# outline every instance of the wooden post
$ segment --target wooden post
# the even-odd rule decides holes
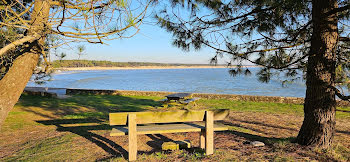
[[[206,128],[205,141],[206,155],[210,155],[213,154],[214,148],[214,137],[213,139],[214,133],[214,126],[213,128],[214,123],[213,116],[213,112],[209,111],[206,111],[206,117],[205,126]]]
[[[205,130],[201,130],[200,135],[200,147],[201,149],[205,149],[205,132],[206,134]]]
[[[135,161],[137,158],[137,131],[136,114],[128,114],[128,132],[129,152],[128,157],[129,161]]]

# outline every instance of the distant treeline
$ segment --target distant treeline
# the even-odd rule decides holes
[[[106,61],[86,60],[57,60],[52,62],[52,66],[55,68],[66,67],[129,67],[148,66],[208,66],[208,64],[173,64],[159,63],[139,62],[118,62]]]

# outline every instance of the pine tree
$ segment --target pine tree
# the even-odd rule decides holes
[[[335,118],[336,102],[335,95],[344,100],[349,100],[350,98],[339,92],[338,85],[348,84],[347,79],[349,75],[349,30],[350,2],[343,0],[314,0],[310,1],[304,0],[239,0],[231,1],[209,0],[190,0],[184,1],[172,0],[172,9],[168,8],[158,13],[156,17],[160,25],[168,31],[173,33],[174,38],[173,45],[185,50],[198,49],[209,47],[217,52],[211,61],[216,62],[221,55],[226,54],[232,58],[230,64],[238,63],[238,67],[230,70],[231,75],[243,73],[249,74],[250,70],[240,66],[247,62],[262,66],[261,70],[257,74],[261,81],[268,82],[271,77],[283,74],[292,80],[297,79],[299,73],[303,73],[306,77],[306,94],[304,106],[304,121],[298,135],[297,140],[298,144],[318,146],[326,148],[331,146],[335,130]]]
[[[45,63],[49,64],[47,59],[48,47],[48,37],[53,35],[61,41],[63,45],[72,42],[85,42],[99,44],[103,44],[104,41],[123,38],[129,38],[137,33],[148,8],[152,0],[145,1],[135,4],[130,1],[120,0],[68,0],[2,0],[0,3],[0,38],[4,38],[7,40],[0,40],[0,129],[3,122],[19,98],[27,83],[31,77],[40,57],[44,59]],[[15,31],[14,36],[9,35],[10,31]]]

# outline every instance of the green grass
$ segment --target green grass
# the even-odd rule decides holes
[[[154,110],[155,108],[163,106],[157,101],[163,97],[143,96],[121,96],[99,95],[76,95],[73,97],[62,100],[60,100],[53,98],[45,98],[38,96],[22,95],[21,100],[17,105],[26,107],[31,106],[40,107],[49,110],[59,109],[60,111],[56,114],[63,115],[75,115],[80,117],[97,116],[102,118],[107,116],[109,112],[138,111]],[[198,106],[195,108],[212,109],[223,109],[221,108],[230,109],[239,112],[258,112],[280,114],[289,114],[303,116],[303,105],[281,103],[259,102],[239,101],[220,99],[202,99],[196,102]],[[337,118],[350,118],[350,107],[337,107]],[[91,112],[85,113],[87,112],[71,113],[75,110],[79,110],[82,106],[96,112],[95,113]],[[24,112],[10,112],[13,113],[26,113]]]
[[[109,115],[107,113],[101,112],[85,112],[83,113],[79,113],[67,115],[65,115],[61,118],[66,119],[83,119],[92,118],[107,119],[105,118]]]
[[[73,97],[65,99],[60,100],[53,98],[45,98],[38,96],[22,95],[20,102],[16,105],[27,107],[32,106],[40,107],[48,110],[57,109],[64,111],[63,113],[68,113],[71,111],[78,110],[82,107],[88,108],[100,112],[112,112],[133,111],[142,111],[153,108],[156,106],[161,106],[161,103],[154,101],[159,97],[137,96],[120,96],[98,95],[77,95]]]
[[[111,129],[108,123],[108,113],[112,112],[135,111],[141,111],[174,110],[183,108],[175,105],[165,109],[160,102],[156,102],[163,97],[147,96],[121,96],[99,95],[75,95],[69,98],[63,99],[50,98],[38,96],[22,95],[20,100],[9,114],[0,133],[0,146],[4,152],[9,152],[0,161],[94,161],[98,160],[105,161],[125,161],[121,152],[114,152],[120,147],[127,149],[127,145],[115,146],[128,138],[111,138],[107,135]],[[300,151],[300,157],[296,158],[294,154],[295,150],[290,153],[291,148],[298,150],[299,146],[291,142],[295,137],[303,115],[303,105],[278,103],[254,102],[237,101],[221,99],[201,99],[196,102],[197,106],[189,105],[184,108],[189,109],[231,109],[234,113],[235,120],[231,121],[233,125],[228,126],[230,130],[225,135],[229,137],[234,136],[239,138],[234,143],[240,146],[231,146],[227,148],[218,148],[213,156],[206,157],[200,150],[169,152],[154,151],[150,152],[139,152],[138,159],[142,161],[228,161],[232,160],[247,161],[265,160],[270,161],[297,161],[301,159],[312,160],[334,160],[345,161],[350,160],[349,145],[344,145],[350,138],[346,127],[350,122],[350,107],[337,107],[337,118],[345,123],[336,145],[329,151]],[[241,144],[246,140],[257,140],[262,141],[269,147],[265,151],[259,148],[255,149]],[[265,118],[273,121],[260,121]],[[291,117],[299,120],[290,120]],[[185,133],[179,136],[186,136]],[[17,150],[12,152],[9,150]]]
[[[13,111],[9,113],[6,119],[7,124],[8,123],[7,127],[1,128],[5,130],[3,131],[13,130],[24,129],[28,127],[32,127],[36,125],[40,125],[38,123],[30,121],[29,117],[30,119],[34,115],[29,112],[23,111]]]
[[[206,107],[215,109],[218,108],[222,108],[222,107],[242,112],[259,112],[272,113],[276,113],[281,114],[281,113],[302,115],[303,113],[303,107],[302,105],[292,104],[279,103],[261,102],[238,101],[237,101],[221,99],[211,99],[209,100],[203,99],[197,102],[201,104],[201,105],[205,105]]]
[[[349,116],[350,112],[350,107],[337,107],[336,117],[340,119],[350,119],[350,114]]]
[[[72,140],[72,135],[64,135],[66,136],[61,136],[50,138],[45,139],[40,141],[30,141],[21,147],[25,148],[18,152],[13,156],[8,157],[3,160],[6,161],[52,161],[52,157],[55,157],[55,161],[65,161],[70,159],[71,158],[64,155],[69,151],[70,151],[69,148],[71,148],[70,143]]]
[[[215,109],[217,109],[224,108],[233,110],[239,112],[260,112],[264,113],[281,114],[285,114],[303,116],[303,105],[295,104],[280,103],[262,102],[239,101],[228,100],[222,99],[202,99],[196,102],[204,108]],[[339,119],[350,119],[350,107],[337,107],[336,117]]]

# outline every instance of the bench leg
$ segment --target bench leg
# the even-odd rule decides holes
[[[205,130],[201,130],[200,135],[200,147],[201,149],[205,149],[205,132],[206,134]]]
[[[206,111],[206,120],[205,124],[206,130],[205,141],[205,145],[206,155],[210,155],[213,154],[214,150],[214,137],[213,139],[214,133],[214,127],[213,112],[211,111]]]
[[[137,158],[137,133],[136,114],[128,114],[128,134],[129,152],[128,157],[129,161],[135,161]]]

